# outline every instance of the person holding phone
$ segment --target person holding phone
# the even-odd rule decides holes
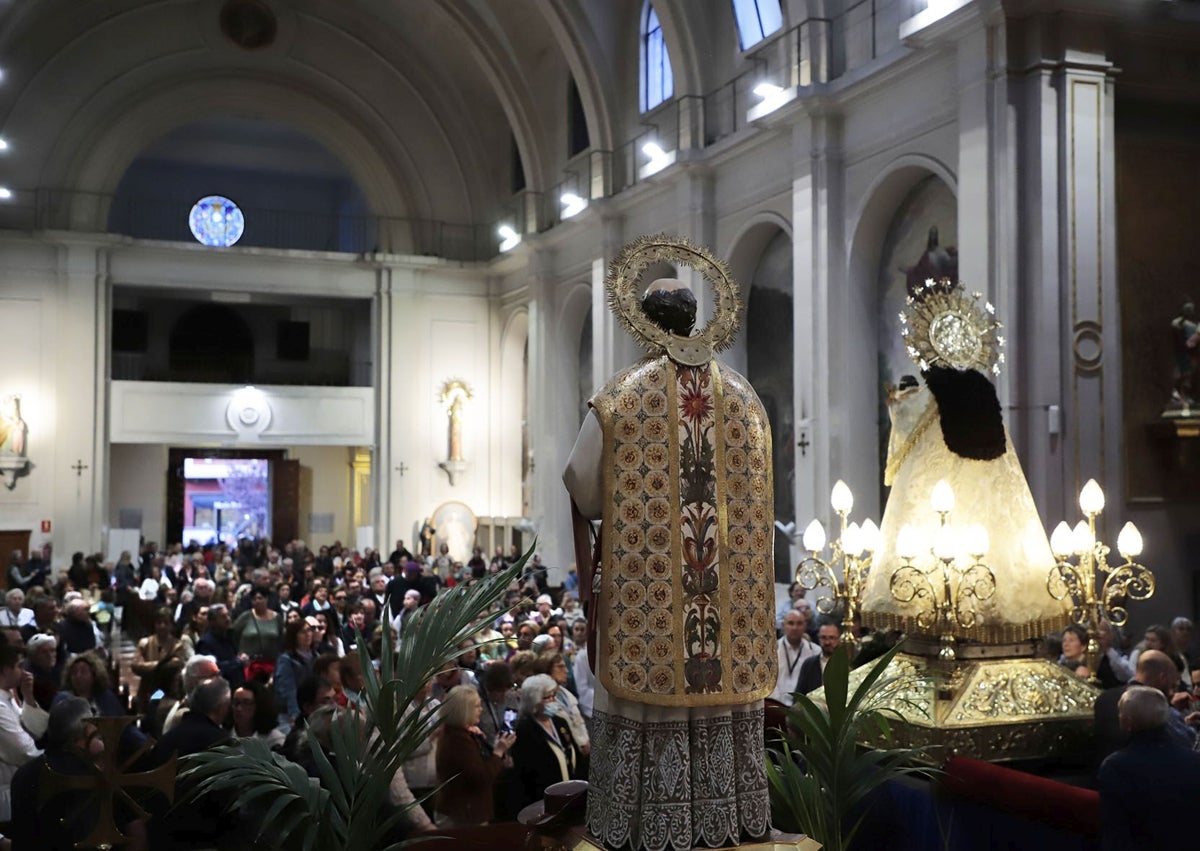
[[[487,824],[494,818],[494,790],[496,779],[505,766],[507,754],[517,740],[515,733],[500,731],[490,748],[478,725],[484,708],[476,687],[461,685],[453,688],[448,692],[441,708],[443,723],[441,738],[435,757],[438,782],[442,784],[437,794],[434,822],[440,828]]]
[[[517,698],[510,666],[504,662],[492,662],[484,667],[478,676],[479,682],[478,691],[482,707],[481,715],[478,725],[489,745],[495,745],[497,733],[514,731],[517,717]]]

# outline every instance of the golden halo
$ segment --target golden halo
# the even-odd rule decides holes
[[[906,308],[899,316],[908,353],[923,372],[932,366],[942,366],[962,370],[973,370],[998,376],[1005,358],[1003,352],[1004,338],[998,334],[1003,325],[994,319],[995,309],[991,303],[984,301],[981,293],[967,294],[962,283],[943,278],[925,280],[920,294],[906,298]]]
[[[610,308],[638,343],[652,355],[665,354],[682,365],[698,366],[708,363],[715,353],[731,346],[740,323],[741,306],[738,286],[726,264],[708,251],[681,237],[656,234],[641,237],[626,245],[610,264],[605,284]],[[690,267],[711,283],[717,295],[716,309],[712,319],[695,334],[685,337],[666,332],[647,317],[642,309],[638,289],[641,276],[649,266],[659,261]]]

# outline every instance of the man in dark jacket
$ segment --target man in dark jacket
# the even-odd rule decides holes
[[[1137,685],[1128,687],[1118,703],[1120,726],[1130,737],[1126,746],[1104,760],[1098,776],[1102,825],[1102,847],[1107,850],[1170,848],[1179,845],[1178,819],[1200,800],[1200,754],[1177,745],[1167,728],[1171,709],[1160,689]]]
[[[228,609],[224,604],[216,604],[209,607],[209,628],[198,641],[195,648],[196,653],[214,657],[217,661],[221,674],[233,688],[240,687],[245,679],[244,665],[247,660],[239,656],[231,627],[231,621]]]

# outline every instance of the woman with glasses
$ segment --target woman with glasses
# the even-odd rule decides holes
[[[562,715],[558,696],[560,688],[552,677],[544,674],[535,674],[522,682],[520,696],[520,716],[516,726],[516,741],[511,752],[516,780],[510,787],[512,798],[509,802],[510,811],[518,812],[525,807],[542,799],[547,786],[564,781],[584,778],[580,772],[581,755],[571,733],[570,726]]]

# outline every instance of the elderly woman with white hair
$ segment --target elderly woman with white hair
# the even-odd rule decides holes
[[[11,588],[5,596],[5,607],[0,610],[0,628],[9,629],[19,629],[26,626],[34,621],[34,615],[32,610],[24,607],[26,597],[24,591],[19,588]]]
[[[560,715],[561,705],[558,699],[559,684],[547,674],[536,674],[525,679],[521,686],[520,699],[520,715],[516,728],[516,743],[512,750],[513,765],[516,776],[509,805],[515,812],[542,799],[547,786],[568,780],[583,779],[580,769],[582,758],[566,719]]]

